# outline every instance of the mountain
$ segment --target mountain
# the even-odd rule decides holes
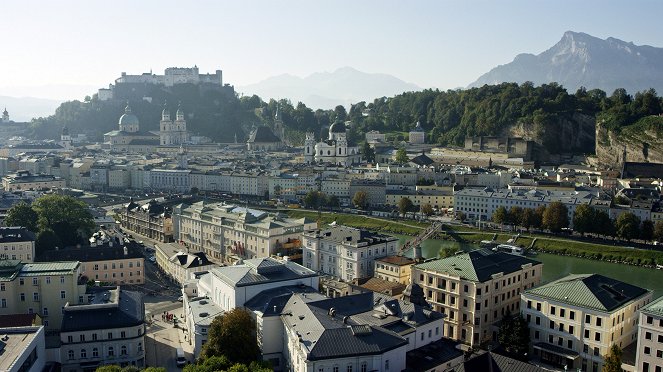
[[[18,122],[28,122],[33,118],[50,116],[55,111],[62,102],[63,101],[57,100],[29,97],[22,97],[0,96],[0,111],[2,111],[6,108],[10,116],[10,120]]]
[[[599,88],[609,95],[617,88],[624,88],[631,94],[651,88],[663,93],[663,49],[644,45],[640,46],[611,37],[605,40],[583,33],[567,31],[559,42],[539,55],[527,54],[520,54],[510,63],[496,67],[476,80],[468,87],[476,87],[504,82],[514,82],[521,83],[530,81],[537,85],[553,82],[557,82],[572,92],[583,86],[589,89]]]
[[[257,95],[264,99],[274,98],[275,99],[288,98],[295,104],[300,101],[314,109],[320,108],[325,109],[332,108],[337,105],[346,105],[363,101],[371,102],[377,97],[391,96],[408,91],[416,91],[422,89],[416,85],[406,82],[388,74],[370,73],[365,73],[349,67],[342,67],[333,72],[325,72],[315,73],[303,78],[287,74],[271,77],[258,83],[236,88],[245,95]]]

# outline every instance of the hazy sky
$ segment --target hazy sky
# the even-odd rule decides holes
[[[196,64],[203,73],[223,69],[225,82],[238,86],[257,82],[268,77],[285,73],[301,76],[351,66],[362,71],[387,73],[423,87],[453,88],[465,86],[496,65],[510,62],[518,53],[529,52],[537,54],[556,43],[566,30],[581,31],[602,38],[611,36],[635,43],[663,47],[660,18],[663,13],[663,1],[653,0],[625,1],[507,1],[415,1],[358,0],[340,1],[141,1],[47,1],[7,0],[0,4],[0,32],[2,43],[0,70],[0,95],[71,98],[111,83],[123,71],[135,75],[152,69],[156,74],[171,66],[188,67]]]

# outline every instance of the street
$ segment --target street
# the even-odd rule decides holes
[[[193,354],[192,346],[185,341],[185,334],[181,328],[186,326],[182,323],[182,315],[183,311],[181,302],[174,301],[162,296],[152,296],[146,298],[145,302],[146,312],[152,315],[153,322],[148,323],[145,341],[146,361],[147,366],[164,367],[169,372],[182,370],[175,363],[176,354],[175,350],[179,347],[183,348],[188,361],[193,363]],[[164,312],[172,314],[179,320],[177,328],[173,326],[173,322],[167,322],[161,319]]]

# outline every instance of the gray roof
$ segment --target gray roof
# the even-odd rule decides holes
[[[538,287],[530,289],[524,292],[527,295],[532,295],[563,303],[596,310],[610,312],[650,292],[651,291],[598,274],[585,274],[573,275],[573,274]]]
[[[272,131],[269,127],[265,126],[260,126],[250,134],[250,136],[247,142],[252,143],[268,143],[279,142],[281,141]]]
[[[524,257],[501,252],[493,252],[489,250],[482,249],[478,249],[473,251],[456,255],[447,258],[432,260],[414,266],[421,270],[431,271],[441,273],[447,273],[451,275],[457,275],[466,280],[478,282],[484,282],[490,280],[493,274],[503,273],[504,275],[521,270],[526,265],[531,264],[532,266],[541,265],[541,262]]]
[[[186,269],[200,267],[210,265],[213,263],[208,260],[204,252],[187,253],[183,252],[179,252],[168,259],[172,262],[178,263],[181,266]]]
[[[652,302],[641,309],[641,312],[648,314],[654,315],[659,317],[663,317],[663,297],[659,297],[659,298],[653,301]]]
[[[398,240],[397,238],[388,235],[371,232],[367,230],[359,229],[340,225],[336,225],[322,230],[316,230],[305,233],[308,236],[314,236],[315,238],[319,238],[325,241],[331,241],[337,244],[359,246],[369,246]]]
[[[133,259],[144,258],[139,248],[134,246],[126,246],[128,254],[124,254],[124,247],[117,244],[113,246],[104,245],[95,247],[89,246],[79,247],[81,248],[72,247],[63,249],[44,251],[36,258],[36,262],[71,261],[91,262],[96,261],[109,261],[121,259]]]
[[[298,293],[306,294],[302,297],[304,301],[318,301],[326,298],[315,289],[305,285],[300,285],[298,286],[291,286],[279,287],[262,291],[245,303],[245,307],[254,311],[259,311],[263,313],[262,317],[271,316],[279,316],[292,295]]]
[[[24,227],[17,227],[0,227],[0,243],[18,242],[35,241],[35,234]]]
[[[468,360],[449,371],[456,372],[473,372],[482,371],[505,372],[535,372],[544,371],[542,368],[505,356],[492,352],[487,352]]]
[[[142,293],[120,290],[119,287],[115,291],[119,291],[118,306],[96,305],[83,305],[65,306],[61,331],[64,332],[89,330],[110,329],[135,326],[143,324],[145,311]],[[103,296],[109,289],[99,288],[94,296]]]
[[[312,270],[290,261],[281,261],[271,258],[258,258],[256,259],[244,260],[243,263],[237,265],[214,268],[210,270],[210,273],[230,285],[236,287],[254,285],[265,283],[291,280],[301,278],[316,277],[318,274]]]

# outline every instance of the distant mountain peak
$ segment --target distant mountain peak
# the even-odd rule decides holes
[[[640,46],[612,37],[604,40],[582,32],[566,31],[558,42],[547,50],[537,55],[525,53],[517,55],[511,63],[498,66],[480,77],[470,87],[507,82],[522,83],[529,80],[538,85],[555,81],[573,92],[582,85],[588,89],[599,88],[610,94],[617,88],[624,88],[631,93],[653,88],[659,91],[663,88],[663,48],[656,48],[648,46]]]

